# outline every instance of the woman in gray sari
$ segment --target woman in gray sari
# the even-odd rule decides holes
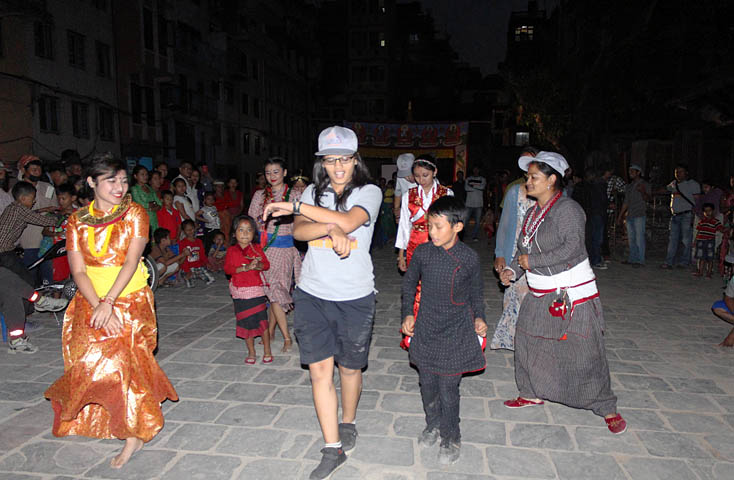
[[[585,216],[581,207],[574,201],[562,195],[562,179],[568,164],[562,155],[541,151],[535,158],[520,157],[519,167],[528,172],[527,194],[536,198],[537,204],[528,210],[518,240],[518,251],[511,264],[502,271],[500,278],[505,286],[525,275],[530,291],[520,307],[515,336],[515,377],[520,396],[504,403],[510,409],[544,404],[543,399],[577,408],[587,409],[604,418],[610,431],[618,435],[626,431],[626,422],[616,411],[617,399],[612,390],[603,337],[604,319],[594,274],[589,262],[584,240]]]

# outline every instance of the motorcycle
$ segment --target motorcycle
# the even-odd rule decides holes
[[[50,295],[56,292],[60,292],[64,298],[71,300],[77,292],[77,286],[72,277],[62,281],[49,283],[44,282],[44,284],[36,290],[42,295]],[[45,261],[61,257],[66,255],[66,241],[63,240],[56,243],[40,257],[28,267],[28,271],[36,268]],[[148,286],[154,291],[158,288],[159,274],[156,263],[151,257],[144,252],[142,259],[143,264],[147,271],[148,275]]]

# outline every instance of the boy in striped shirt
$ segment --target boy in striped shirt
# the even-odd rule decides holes
[[[704,203],[703,208],[704,216],[700,220],[696,228],[695,247],[695,257],[697,260],[697,271],[693,273],[693,276],[702,277],[705,271],[708,278],[712,278],[713,260],[715,253],[715,236],[718,231],[723,231],[724,228],[720,221],[714,216],[715,206],[710,203]]]

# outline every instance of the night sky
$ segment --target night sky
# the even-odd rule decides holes
[[[507,24],[512,10],[527,10],[527,0],[420,0],[426,9],[430,10],[435,20],[437,29],[447,32],[450,36],[452,45],[463,60],[475,66],[480,67],[483,74],[497,73],[497,63],[503,61],[505,57]],[[559,0],[539,0],[539,8],[550,10],[557,4]],[[412,0],[398,0],[407,2]]]

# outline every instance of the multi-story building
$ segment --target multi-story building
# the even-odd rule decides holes
[[[265,1],[257,0],[238,1],[230,0],[221,3],[222,25],[227,34],[228,75],[226,81],[227,88],[232,90],[236,109],[226,118],[223,148],[229,158],[238,158],[247,184],[268,157],[279,156],[284,158],[291,172],[311,165],[315,137],[311,123],[313,100],[318,52],[315,39],[316,25],[316,12],[311,3],[300,0]]]
[[[0,89],[3,93],[0,97],[0,123],[2,130],[0,137],[0,159],[7,164],[14,164],[22,154],[32,153],[46,160],[57,160],[64,149],[76,149],[84,159],[95,151],[109,151],[119,155],[118,108],[116,90],[115,40],[112,27],[112,12],[109,0],[2,0],[0,4]],[[85,15],[78,15],[78,9],[84,9]]]
[[[407,102],[401,108],[394,104],[390,76],[395,59],[394,50],[394,35],[396,31],[397,8],[395,0],[329,0],[322,2],[319,14],[319,40],[323,48],[322,77],[318,100],[318,120],[323,123],[339,123],[347,119],[367,121],[383,121],[392,117],[392,112],[397,108],[407,109]]]

